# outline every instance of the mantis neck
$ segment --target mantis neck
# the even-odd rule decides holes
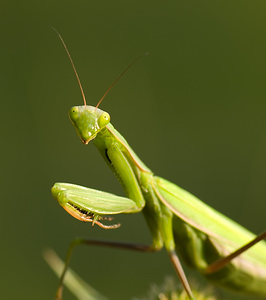
[[[104,147],[107,152],[111,151],[110,147],[116,147],[118,148],[122,151],[126,158],[129,164],[134,168],[138,168],[140,172],[152,173],[152,172],[139,158],[133,150],[129,145],[123,136],[115,129],[113,125],[109,123],[97,136],[95,139],[95,144],[100,151],[101,152],[102,151],[102,147]]]

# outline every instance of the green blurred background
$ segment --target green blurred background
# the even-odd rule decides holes
[[[129,63],[144,52],[149,51],[150,55],[139,62],[120,81],[100,106],[111,114],[113,124],[125,137],[144,162],[157,174],[174,182],[195,194],[209,204],[256,233],[265,230],[266,192],[265,80],[266,70],[266,1],[117,1],[18,1],[0,1],[1,109],[1,242],[0,299],[53,299],[58,280],[43,260],[42,251],[47,247],[53,248],[61,257],[65,256],[70,241],[77,236],[150,243],[151,239],[141,214],[116,217],[123,225],[119,230],[107,231],[73,220],[52,198],[50,189],[55,181],[71,182],[123,195],[123,191],[93,145],[82,145],[66,114],[71,106],[82,104],[81,94],[71,66],[59,39],[49,26],[54,26],[63,36],[78,70],[89,104],[95,105],[111,83]],[[149,255],[116,250],[80,247],[75,252],[71,265],[86,281],[112,299],[124,300],[145,293],[151,283],[161,283],[167,275],[175,275],[165,251]],[[235,295],[218,291],[219,298],[236,299]],[[75,299],[66,290],[64,299]],[[188,271],[189,276],[196,277],[194,272]]]

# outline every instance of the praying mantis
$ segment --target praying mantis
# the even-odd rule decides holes
[[[135,213],[142,212],[152,235],[152,245],[133,244],[121,242],[84,239],[75,239],[70,245],[56,295],[57,300],[62,299],[62,293],[64,278],[69,265],[71,255],[75,246],[80,244],[112,247],[147,252],[153,252],[158,251],[165,247],[175,270],[190,300],[195,300],[179,259],[180,255],[189,266],[196,269],[208,279],[232,290],[260,297],[266,298],[266,241],[266,231],[257,236],[238,224],[207,205],[190,193],[176,185],[154,174],[139,158],[124,138],[113,126],[110,122],[110,114],[98,108],[102,101],[114,85],[133,63],[126,68],[114,83],[110,87],[95,107],[87,105],[81,83],[69,52],[60,34],[57,32],[67,53],[77,78],[84,102],[84,106],[75,106],[70,109],[69,116],[82,142],[86,145],[92,140],[107,164],[118,178],[125,192],[126,197],[121,197],[108,193],[68,183],[56,183],[52,188],[52,195],[67,212],[78,220],[95,224],[105,229],[117,229],[121,224],[105,225],[104,221],[111,220],[110,216],[123,213]]]

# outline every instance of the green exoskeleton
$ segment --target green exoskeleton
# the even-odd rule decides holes
[[[195,299],[178,258],[177,252],[191,267],[195,268],[209,279],[221,285],[237,291],[266,298],[266,242],[262,241],[266,236],[266,232],[256,236],[243,227],[202,202],[196,197],[174,184],[155,175],[139,158],[125,140],[113,126],[110,122],[110,115],[98,108],[102,98],[96,107],[86,105],[85,97],[75,68],[64,42],[59,34],[59,36],[68,54],[77,77],[83,95],[84,105],[72,107],[69,112],[69,116],[82,142],[87,145],[92,139],[107,164],[118,178],[124,189],[126,197],[120,197],[107,193],[67,183],[56,183],[52,189],[53,196],[66,211],[79,220],[91,222],[105,228],[116,228],[120,225],[103,225],[103,221],[113,214],[142,212],[150,230],[153,240],[152,245],[137,245],[118,242],[78,239],[74,240],[69,249],[64,270],[61,277],[56,299],[61,299],[63,281],[74,246],[78,244],[98,245],[129,249],[148,252],[158,251],[165,247],[189,299]]]

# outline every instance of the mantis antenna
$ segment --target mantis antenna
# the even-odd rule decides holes
[[[95,108],[95,110],[97,109],[103,100],[107,95],[113,87],[121,78],[135,63],[145,56],[149,55],[149,53],[147,52],[137,58],[127,66],[117,78],[110,86],[101,98],[97,104]],[[66,45],[62,37],[58,31],[53,27],[51,27],[57,34],[61,41],[63,45],[68,56],[74,71],[80,88],[82,95],[83,100],[84,102],[84,106],[86,106],[86,100],[85,95],[83,90],[82,85],[77,72],[73,61]]]
[[[128,65],[117,78],[110,86],[99,101],[95,108],[96,109],[97,109],[103,100],[107,95],[113,87],[121,78],[135,63],[145,56],[149,55],[149,53],[147,52],[142,55],[141,55]]]
[[[80,80],[74,64],[70,54],[66,45],[62,37],[58,31],[53,27],[51,28],[56,32],[60,39],[65,49],[70,61],[74,71],[80,88],[82,95],[82,96],[84,103],[85,108],[87,104],[86,105],[86,100],[84,92],[82,87],[81,82]]]

